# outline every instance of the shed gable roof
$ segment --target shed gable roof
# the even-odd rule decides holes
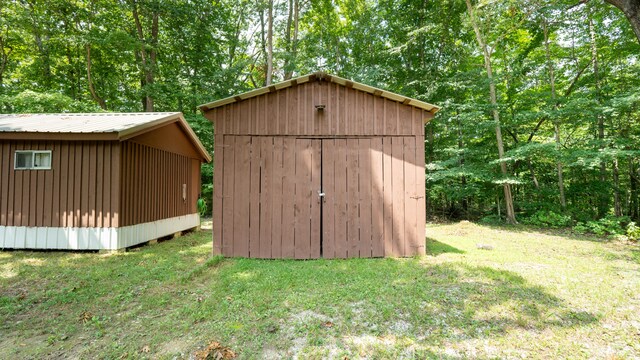
[[[219,100],[198,106],[202,112],[206,112],[210,110],[221,106],[248,99],[264,94],[272,92],[307,82],[322,80],[331,82],[378,96],[426,110],[434,114],[441,109],[441,107],[418,100],[360,83],[322,72],[317,72],[306,75],[246,92]]]
[[[180,112],[157,112],[153,113],[74,113],[52,114],[0,114],[0,138],[46,140],[66,139],[79,140],[111,140],[124,141],[147,132],[175,122],[185,131],[193,145],[207,162],[212,161],[210,156]]]

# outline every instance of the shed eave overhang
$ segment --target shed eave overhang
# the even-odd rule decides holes
[[[204,161],[208,163],[212,161],[212,158],[206,150],[196,134],[193,131],[179,111],[175,113],[171,113],[164,117],[153,121],[147,122],[131,128],[125,129],[117,133],[117,140],[124,141],[154,130],[172,123],[177,123],[186,134],[194,145]]]
[[[81,117],[88,118],[92,117],[123,116],[150,115],[155,117],[150,120],[139,122],[135,125],[127,124],[119,129],[118,127],[89,127],[76,123],[72,126],[42,126],[38,125],[29,127],[15,126],[15,122],[5,127],[0,130],[0,139],[9,140],[47,140],[54,141],[58,140],[69,141],[125,141],[148,132],[175,122],[182,129],[204,162],[211,162],[211,157],[184,118],[182,112],[167,112],[165,113],[118,113],[46,114],[10,114],[2,116],[11,116],[11,120],[22,117],[45,116],[49,119],[58,117]]]
[[[308,82],[318,80],[325,80],[368,93],[422,109],[427,111],[433,115],[441,108],[432,104],[384,90],[333,75],[322,72],[316,72],[311,74],[306,75],[263,87],[208,103],[200,105],[199,108],[203,113],[218,107],[248,99],[264,94],[280,90],[281,89]]]

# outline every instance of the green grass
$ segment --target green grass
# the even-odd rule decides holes
[[[525,228],[491,228],[464,222],[450,225],[428,225],[428,255],[422,258],[297,261],[210,258],[211,242],[208,230],[122,254],[80,254],[56,252],[0,252],[0,358],[187,358],[214,340],[232,349],[241,358],[455,358],[640,358],[640,250],[637,245],[545,233]],[[491,245],[493,250],[478,249],[477,244]]]

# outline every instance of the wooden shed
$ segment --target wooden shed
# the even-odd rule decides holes
[[[213,222],[214,253],[237,257],[266,258],[326,258],[408,256],[425,254],[424,124],[440,109],[436,106],[321,72],[300,77],[200,106],[206,118],[213,122],[215,132]]]
[[[100,113],[96,114],[22,114],[0,115],[0,248],[27,249],[108,250],[125,248],[174,233],[199,226],[199,218],[196,204],[200,189],[200,163],[210,161],[210,157],[180,113]]]

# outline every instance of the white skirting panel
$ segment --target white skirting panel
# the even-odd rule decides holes
[[[0,249],[49,249],[72,250],[114,250],[129,247],[198,226],[200,222],[198,213],[118,228],[68,228],[0,226]]]

